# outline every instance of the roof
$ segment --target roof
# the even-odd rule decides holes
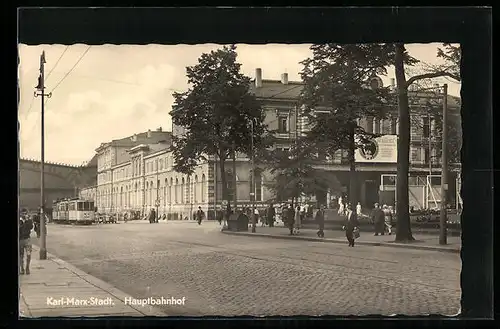
[[[255,94],[257,98],[268,100],[268,99],[293,100],[298,99],[303,88],[304,83],[299,81],[290,81],[286,84],[284,84],[279,80],[272,80],[262,79],[262,87],[259,88],[255,87],[255,79],[250,87],[250,92]],[[408,96],[413,97],[418,95],[422,98],[415,98],[410,102],[413,104],[418,103],[425,105],[430,98],[434,98],[437,100],[441,100],[442,96],[430,91],[409,91]],[[448,106],[452,108],[460,108],[461,104],[461,98],[456,96],[448,95]]]
[[[141,144],[156,144],[164,140],[168,144],[170,144],[172,139],[172,133],[168,131],[157,131],[149,131],[140,133],[130,136],[119,139],[113,140],[109,142],[101,144],[96,150],[97,153],[103,147],[108,146],[123,147],[127,147],[131,148],[137,146]],[[150,133],[152,137],[148,137],[148,133]]]
[[[257,98],[261,98],[270,99],[268,98],[283,99],[294,100],[298,98],[302,90],[303,82],[291,81],[284,85],[280,80],[272,80],[262,79],[262,87],[258,88],[255,87],[255,81],[251,84],[250,91],[252,93],[254,93]]]

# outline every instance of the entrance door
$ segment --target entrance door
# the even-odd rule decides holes
[[[367,204],[365,205],[367,206],[371,209],[375,203],[379,202],[379,183],[375,181],[371,180],[367,180],[366,182],[365,180],[365,199]]]

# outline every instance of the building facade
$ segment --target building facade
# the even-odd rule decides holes
[[[96,151],[97,163],[97,184],[81,191],[80,196],[94,200],[99,212],[112,213],[134,210],[145,214],[153,208],[157,209],[159,215],[166,215],[173,219],[191,218],[199,206],[213,219],[214,209],[222,209],[222,174],[215,158],[199,163],[192,175],[179,174],[173,170],[173,155],[171,151],[171,137],[182,134],[183,127],[172,126],[172,133],[159,129],[102,144]],[[308,122],[302,115],[298,101],[303,82],[289,82],[287,74],[283,74],[280,80],[267,80],[262,78],[262,70],[258,68],[250,91],[255,94],[265,112],[265,122],[269,130],[277,131],[275,149],[288,150],[308,130]],[[365,207],[380,200],[380,192],[384,187],[390,191],[395,184],[394,179],[397,169],[397,138],[399,127],[396,111],[384,119],[364,118],[357,123],[369,132],[384,134],[390,142],[384,147],[391,157],[367,159],[357,154],[356,163],[359,199]],[[420,186],[429,174],[440,175],[440,159],[436,155],[441,140],[436,130],[436,119],[422,114],[428,112],[428,101],[433,95],[424,95],[424,97],[411,97],[417,100],[412,105],[410,185]],[[245,154],[237,154],[234,173],[231,159],[227,160],[225,173],[231,200],[236,196],[238,207],[251,204],[251,161]],[[342,186],[342,191],[335,191],[322,197],[328,205],[333,194],[348,193],[349,179],[349,168],[346,151],[338,151],[332,158],[320,158],[315,167],[333,172]],[[267,168],[256,168],[255,175],[254,197],[257,208],[263,208],[275,197],[267,186],[274,180]],[[450,121],[460,117],[460,99],[449,96],[448,100]],[[423,199],[430,199],[419,190],[410,202],[419,208],[423,208]],[[436,185],[431,194],[440,193]],[[450,178],[450,189],[454,188]]]

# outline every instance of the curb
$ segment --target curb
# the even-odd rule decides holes
[[[263,237],[276,239],[297,240],[318,242],[331,243],[338,243],[345,244],[346,240],[342,239],[322,238],[308,237],[280,235],[275,235],[260,233],[235,232],[229,231],[220,231],[224,234],[233,235],[260,237]],[[360,241],[356,242],[357,245],[378,246],[385,247],[402,248],[420,250],[437,251],[441,252],[456,253],[460,253],[460,249],[448,248],[430,246],[403,244],[405,243],[383,242]]]
[[[65,261],[59,258],[54,255],[47,252],[47,260],[52,261],[59,265],[64,267],[85,281],[106,292],[122,302],[125,303],[125,297],[131,297],[127,294],[113,286],[79,269]],[[127,305],[138,312],[144,316],[163,317],[168,316],[158,308],[151,306],[147,307],[143,307],[132,305]],[[39,250],[39,246],[33,245],[32,248],[37,251]]]

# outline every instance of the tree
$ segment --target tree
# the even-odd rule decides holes
[[[291,152],[279,151],[277,150],[272,153],[271,159],[267,160],[271,172],[274,176],[274,181],[267,186],[274,192],[277,201],[286,201],[292,198],[292,206],[299,197],[305,196],[325,194],[331,188],[340,189],[340,185],[335,177],[332,173],[314,168],[309,158],[307,145],[297,143],[292,147]]]
[[[337,150],[347,150],[350,169],[349,198],[352,205],[357,204],[357,183],[355,175],[355,150],[366,144],[367,140],[377,135],[366,131],[357,123],[359,119],[369,116],[382,119],[388,106],[390,96],[388,88],[370,85],[377,75],[386,74],[386,68],[390,63],[390,54],[395,51],[391,48],[384,44],[361,44],[353,45],[325,44],[310,46],[314,56],[301,62],[304,66],[301,75],[305,85],[301,95],[301,102],[305,109],[304,114],[308,119],[311,127],[307,134],[310,144],[316,147],[319,154],[333,157]]]
[[[175,161],[174,169],[179,172],[190,175],[201,161],[208,161],[210,156],[215,157],[219,163],[222,185],[222,195],[224,200],[228,199],[228,186],[225,165],[225,161],[231,154],[234,146],[236,152],[249,154],[252,136],[250,125],[253,119],[253,138],[255,147],[259,148],[263,145],[265,133],[264,114],[258,101],[249,91],[251,80],[240,72],[241,64],[237,63],[236,46],[232,45],[200,55],[197,65],[186,68],[190,89],[186,92],[173,94],[175,101],[171,112],[173,125],[183,127],[184,133],[173,137],[173,153]]]
[[[412,84],[420,80],[441,77],[449,77],[453,79],[460,79],[453,70],[449,71],[452,66],[440,67],[434,67],[427,73],[413,76],[407,79],[405,72],[405,63],[408,56],[404,44],[398,43],[394,45],[395,49],[394,63],[397,86],[398,109],[399,117],[398,167],[396,187],[397,199],[396,210],[397,214],[396,241],[410,241],[414,240],[411,230],[411,226],[409,212],[408,177],[409,171],[410,135],[410,115],[408,89]],[[448,53],[442,53],[448,56],[452,56]],[[417,63],[415,59],[413,63]]]

